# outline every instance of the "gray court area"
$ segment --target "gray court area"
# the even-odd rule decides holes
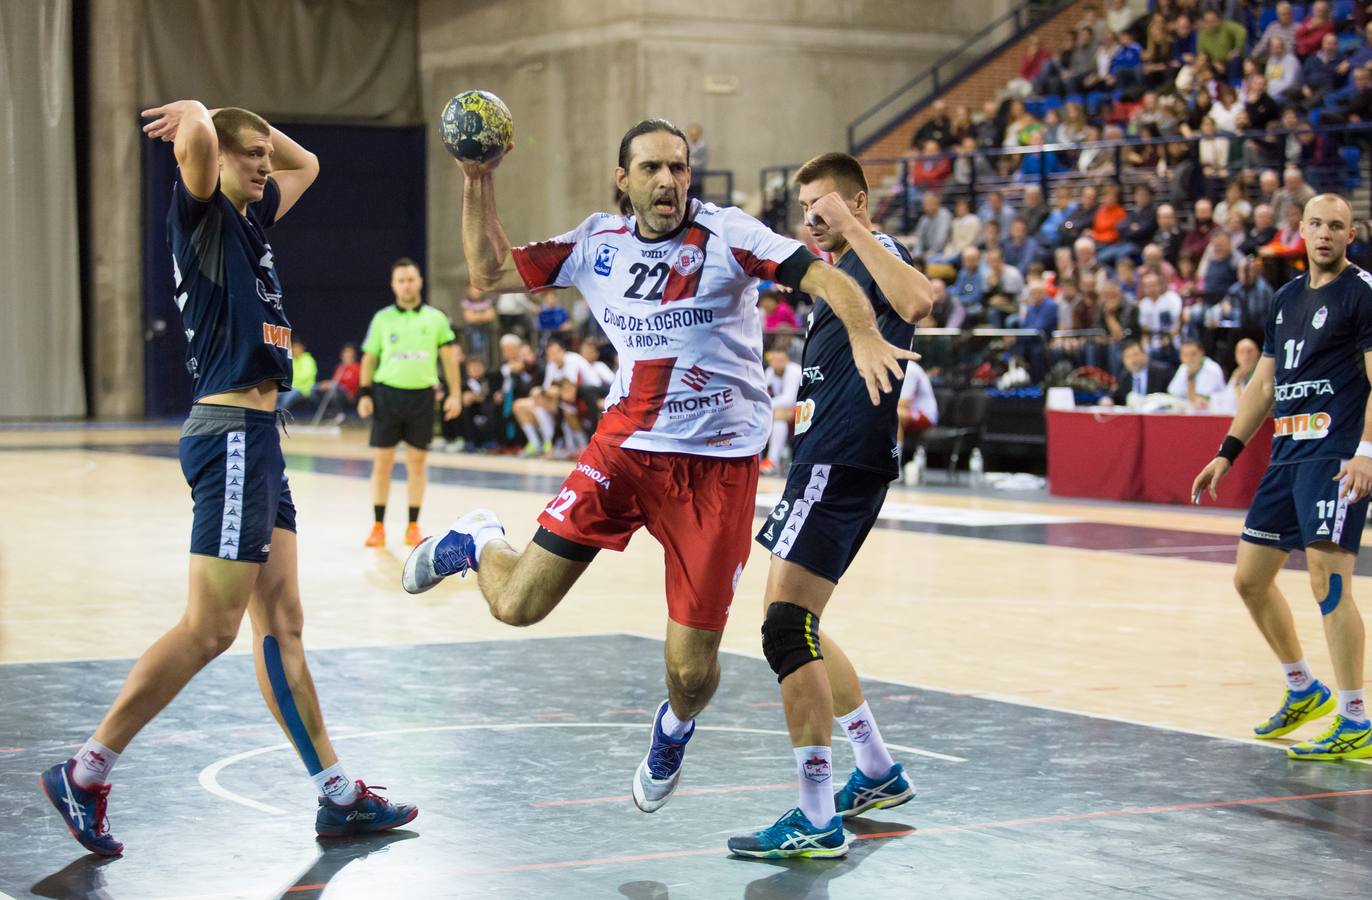
[[[0,892],[16,897],[109,898],[272,897],[690,898],[1141,897],[1183,898],[1364,895],[1372,867],[1372,765],[1292,763],[1277,749],[881,682],[866,685],[884,735],[911,772],[919,795],[910,804],[850,822],[854,848],[845,860],[774,862],[730,859],[722,849],[729,834],[769,822],[794,803],[793,766],[774,677],[761,659],[726,654],[720,695],[698,722],[679,795],[655,815],[640,814],[627,796],[631,774],[646,748],[651,711],[662,696],[662,643],[641,637],[608,636],[337,650],[312,653],[312,665],[340,755],[353,776],[389,786],[391,795],[422,808],[409,830],[327,845],[313,837],[313,789],[260,700],[247,656],[216,660],[132,745],[117,768],[110,817],[127,855],[114,861],[84,855],[38,791],[37,774],[86,738],[132,663],[128,660],[0,665]],[[836,739],[835,773],[851,768],[851,751]]]

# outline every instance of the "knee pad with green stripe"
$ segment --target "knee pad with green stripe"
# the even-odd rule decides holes
[[[797,669],[809,663],[823,658],[820,646],[819,617],[801,606],[786,602],[774,602],[768,607],[762,627],[763,651],[768,663],[781,681]]]

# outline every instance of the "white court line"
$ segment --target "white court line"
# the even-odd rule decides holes
[[[1230,551],[1237,549],[1237,542],[1225,545],[1209,546],[1182,546],[1135,548],[1112,548],[1104,552],[1124,553],[1133,555],[1164,554],[1182,552],[1207,552]]]
[[[559,722],[555,723],[504,723],[431,726],[364,732],[333,736],[333,741],[407,734],[473,730],[502,731],[561,728],[604,729],[612,728],[646,729],[645,723],[613,723]],[[199,784],[210,793],[230,801],[270,814],[286,814],[285,810],[242,796],[223,787],[218,781],[219,773],[228,767],[244,760],[269,753],[295,749],[291,743],[280,743],[235,754],[216,761],[203,769],[198,776]],[[696,725],[696,731],[739,733],[787,737],[789,732],[783,731],[742,727]],[[955,763],[965,763],[967,759],[912,747],[888,743],[887,748]]]

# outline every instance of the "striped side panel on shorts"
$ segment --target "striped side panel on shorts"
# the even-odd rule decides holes
[[[783,527],[781,535],[772,549],[773,554],[785,560],[802,529],[811,507],[822,498],[830,476],[830,465],[814,465],[802,497],[795,501]]]
[[[246,466],[246,431],[232,431],[225,434],[226,445],[225,489],[218,557],[233,560],[239,559],[239,547],[242,537],[242,519]]]
[[[1330,540],[1335,543],[1340,543],[1347,515],[1348,495],[1343,493],[1347,479],[1339,483],[1339,490],[1341,494],[1337,502],[1333,530]]]

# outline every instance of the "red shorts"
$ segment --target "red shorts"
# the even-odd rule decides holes
[[[665,555],[668,616],[680,625],[707,630],[724,629],[733,596],[751,548],[758,469],[757,457],[721,458],[632,450],[613,446],[594,436],[560,491],[539,517],[539,525],[570,542],[622,552],[634,532],[643,526],[662,545]]]

